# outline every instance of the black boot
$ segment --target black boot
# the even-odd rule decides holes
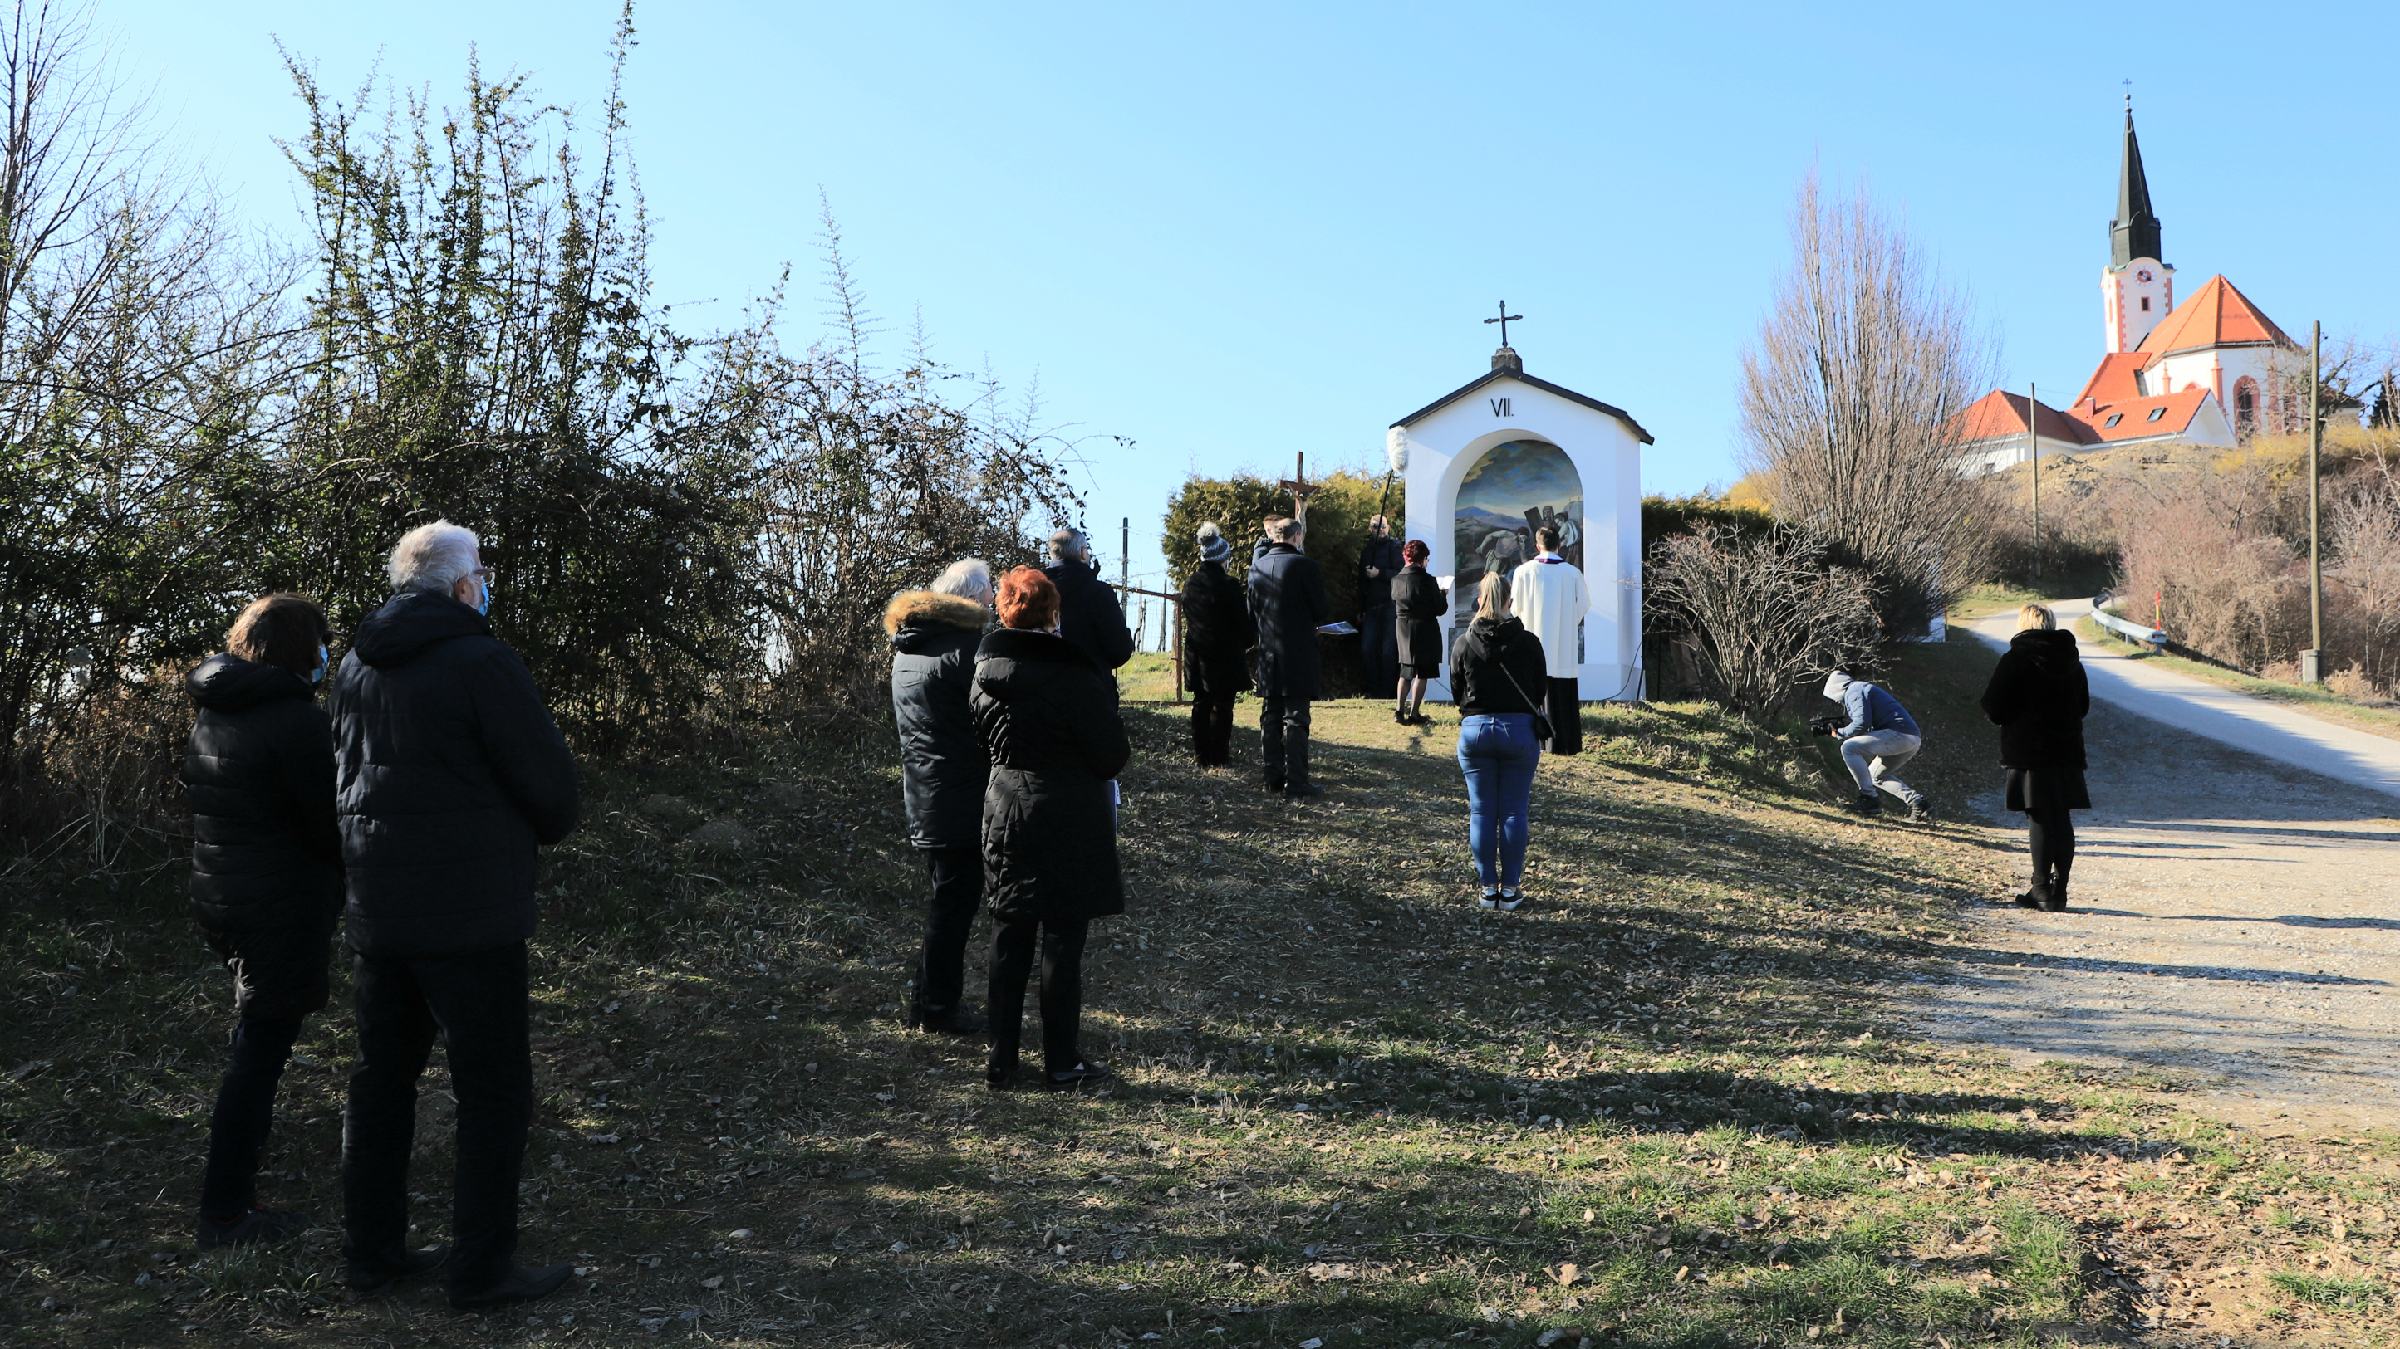
[[[454,1310],[486,1310],[503,1306],[537,1300],[555,1293],[567,1283],[573,1272],[572,1265],[558,1264],[544,1267],[514,1266],[494,1284],[478,1289],[453,1288],[448,1296]]]
[[[987,1028],[986,1020],[965,1003],[946,1008],[928,1008],[911,1000],[903,1022],[907,1029],[955,1035],[971,1035],[980,1033]]]

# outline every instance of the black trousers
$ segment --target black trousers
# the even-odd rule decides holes
[[[913,993],[914,1006],[920,1015],[945,1013],[957,1007],[963,994],[963,966],[973,920],[982,897],[983,861],[979,845],[968,845],[925,849],[931,886],[923,943]]]
[[[1380,608],[1368,608],[1361,611],[1358,618],[1363,689],[1367,698],[1393,697],[1398,667],[1395,634],[1395,609],[1387,605]]]
[[[1270,787],[1305,786],[1309,781],[1309,746],[1310,700],[1268,694],[1261,696],[1261,724],[1265,780]]]
[[[1002,922],[995,932],[989,987],[991,1048],[990,1071],[995,1076],[1014,1072],[1019,1062],[1024,998],[1038,948],[1040,959],[1040,1007],[1045,1070],[1064,1073],[1080,1062],[1079,1025],[1082,997],[1082,962],[1088,931],[1087,920]]]
[[[454,1290],[482,1291],[510,1271],[517,1242],[518,1192],[532,1109],[526,945],[519,943],[438,957],[353,957],[360,1060],[351,1078],[345,1114],[342,1157],[346,1254],[354,1263],[389,1266],[398,1262],[407,1246],[409,1168],[418,1086],[438,1029],[444,1041],[457,1105],[453,1215],[449,1281]]]
[[[2064,807],[2027,811],[2034,886],[2037,890],[2062,890],[2067,887],[2074,858],[2075,836],[2071,812]]]
[[[1546,680],[1545,712],[1552,728],[1553,738],[1545,748],[1550,754],[1569,755],[1580,753],[1582,746],[1582,731],[1580,717],[1579,681],[1574,678],[1552,678]]]
[[[1193,748],[1196,763],[1201,766],[1222,766],[1229,763],[1236,693],[1195,693],[1191,717]]]
[[[248,1212],[255,1202],[255,1177],[271,1126],[274,1095],[303,1023],[301,1016],[245,1017],[238,1019],[230,1040],[230,1057],[211,1115],[209,1147],[201,1188],[200,1213],[208,1218],[235,1219]]]

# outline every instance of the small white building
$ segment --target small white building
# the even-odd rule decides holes
[[[1407,537],[1425,541],[1431,574],[1454,579],[1444,645],[1455,625],[1471,618],[1475,586],[1486,571],[1506,568],[1531,555],[1532,531],[1545,522],[1561,528],[1563,555],[1583,570],[1593,605],[1580,634],[1579,687],[1584,701],[1641,699],[1642,565],[1640,450],[1654,439],[1623,409],[1527,374],[1517,353],[1505,344],[1494,354],[1490,371],[1390,425],[1386,450],[1406,485]],[[1447,660],[1443,678],[1432,685],[1428,696],[1448,701]]]
[[[1996,389],[1973,404],[1962,415],[1963,473],[1970,476],[2000,472],[2031,461],[2037,452],[2044,458],[2085,449],[2088,441],[2084,425],[2051,406],[2032,400],[2030,396]],[[2031,427],[2038,427],[2037,434],[2028,434]]]

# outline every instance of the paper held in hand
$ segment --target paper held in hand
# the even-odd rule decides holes
[[[1434,578],[1435,582],[1440,589],[1446,592],[1452,590],[1456,579],[1454,575],[1442,575]]]
[[[1355,635],[1358,630],[1352,623],[1345,621],[1338,621],[1318,626],[1316,630],[1320,634],[1336,636]]]

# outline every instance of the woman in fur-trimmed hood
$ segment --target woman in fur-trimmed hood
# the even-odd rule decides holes
[[[991,618],[992,581],[987,563],[970,558],[947,569],[928,589],[902,592],[889,603],[883,621],[893,649],[891,696],[901,750],[903,787],[910,843],[925,855],[932,887],[924,944],[904,1018],[906,1025],[954,1033],[974,1033],[983,1023],[962,1001],[964,954],[982,896],[981,813],[990,766],[969,707],[976,649]]]

